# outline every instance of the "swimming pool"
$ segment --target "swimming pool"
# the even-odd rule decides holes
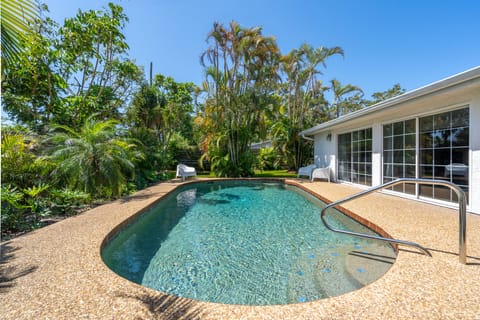
[[[107,265],[119,275],[147,287],[175,295],[198,300],[230,304],[261,305],[286,304],[310,301],[338,295],[357,289],[381,277],[393,263],[396,255],[391,245],[372,240],[360,239],[334,233],[324,228],[318,214],[325,203],[296,187],[281,183],[254,181],[231,181],[190,183],[178,188],[113,238],[102,250],[102,257]],[[328,218],[331,224],[357,232],[374,233],[345,215],[338,214]]]

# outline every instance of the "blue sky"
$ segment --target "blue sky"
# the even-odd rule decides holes
[[[207,48],[206,37],[215,21],[227,24],[233,19],[245,27],[262,26],[264,35],[274,36],[282,52],[286,53],[306,42],[313,46],[342,47],[346,57],[331,57],[321,79],[328,81],[335,77],[344,84],[349,83],[361,87],[368,98],[374,92],[387,90],[397,83],[407,90],[412,90],[438,80],[480,65],[480,0],[450,0],[430,0],[296,0],[238,0],[234,1],[222,0],[116,0],[124,9],[130,20],[124,31],[130,48],[130,56],[148,72],[149,64],[153,61],[153,72],[171,76],[178,82],[191,81],[199,85],[203,79],[203,70],[199,61],[200,54]],[[73,17],[79,9],[102,9],[109,1],[97,0],[44,0],[50,10],[49,16],[61,24],[66,17]]]

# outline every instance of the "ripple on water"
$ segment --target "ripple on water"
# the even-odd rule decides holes
[[[197,184],[184,187],[164,200],[112,240],[101,254],[108,266],[124,277],[148,287],[179,296],[213,302],[252,305],[286,304],[311,301],[355,290],[373,281],[385,273],[394,261],[395,253],[389,245],[333,233],[325,229],[318,214],[325,204],[296,188],[278,184],[254,182],[223,182],[214,184]],[[360,232],[372,232],[345,216],[337,221],[328,216],[329,222],[338,227]],[[380,263],[374,256],[388,257]],[[357,253],[361,247],[363,254]]]

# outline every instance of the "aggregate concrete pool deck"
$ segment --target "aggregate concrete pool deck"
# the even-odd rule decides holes
[[[400,247],[397,259],[390,270],[378,280],[356,291],[339,296],[306,303],[276,306],[251,306],[229,305],[201,302],[169,295],[143,287],[118,276],[103,263],[100,254],[101,245],[107,235],[124,221],[150,205],[179,185],[181,181],[171,181],[148,188],[129,197],[97,207],[87,212],[1,244],[0,285],[0,319],[473,319],[480,320],[480,215],[467,214],[467,265],[460,264],[458,254],[458,212],[454,210],[378,193],[344,204],[346,208],[380,227],[395,238],[418,242],[431,250],[433,258],[422,255],[407,247]],[[291,179],[290,181],[333,201],[360,190],[356,187],[340,184]]]

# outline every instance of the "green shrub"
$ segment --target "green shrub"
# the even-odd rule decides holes
[[[270,170],[275,170],[279,169],[280,165],[280,157],[277,153],[275,149],[271,147],[267,147],[267,148],[260,149],[259,153],[256,159],[256,169],[261,170],[259,171]]]
[[[2,235],[8,232],[13,232],[18,231],[24,229],[27,223],[27,218],[25,214],[28,207],[24,203],[24,194],[16,189],[18,188],[9,185],[1,185],[1,202],[2,210],[1,219],[2,231]]]
[[[51,212],[53,214],[65,215],[69,215],[75,213],[79,209],[84,207],[91,202],[91,196],[87,193],[76,190],[62,189],[55,189],[50,191],[50,199],[52,203]]]
[[[250,177],[254,175],[254,165],[255,159],[252,154],[243,154],[239,161],[239,166],[235,165],[230,159],[230,154],[223,154],[215,153],[210,158],[211,171],[218,177]],[[205,153],[200,160],[202,161],[206,155]],[[209,150],[209,154],[213,154],[212,150]]]

